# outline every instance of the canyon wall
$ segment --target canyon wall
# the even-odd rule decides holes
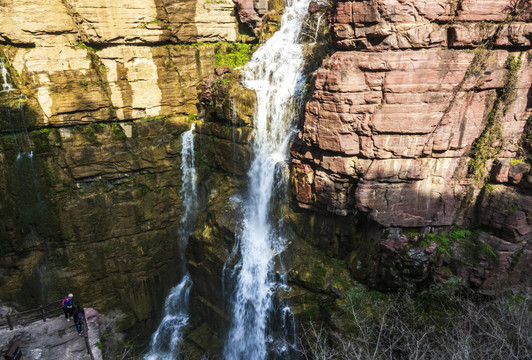
[[[527,1],[394,1],[369,0],[365,1],[338,1],[331,10],[332,52],[317,72],[300,131],[291,151],[293,157],[292,184],[299,208],[305,211],[325,213],[348,219],[362,217],[388,231],[380,237],[387,240],[375,247],[372,260],[348,243],[337,256],[346,260],[353,275],[382,288],[397,288],[409,282],[426,280],[428,268],[437,261],[436,278],[444,279],[457,275],[486,291],[512,286],[531,286],[530,278],[521,274],[530,272],[532,256],[532,177],[530,173],[530,120],[532,113],[531,3]],[[464,246],[472,245],[480,253],[465,254]],[[434,257],[434,246],[444,250],[448,254]],[[424,247],[419,242],[430,233],[447,235],[430,235]]]
[[[161,316],[164,297],[180,276],[178,229],[181,213],[180,134],[199,118],[196,133],[196,163],[200,177],[199,194],[204,205],[187,248],[188,267],[195,284],[191,292],[192,329],[187,339],[190,354],[219,353],[230,319],[224,280],[239,258],[232,252],[240,216],[239,197],[245,187],[251,152],[254,95],[239,86],[239,73],[218,65],[231,46],[225,43],[267,38],[277,28],[282,10],[281,2],[202,0],[180,3],[168,0],[119,1],[108,5],[100,1],[68,0],[45,2],[4,0],[0,9],[0,49],[16,90],[0,93],[0,198],[0,300],[28,308],[73,292],[81,303],[98,309],[125,330],[145,330],[143,342]],[[333,2],[331,9],[312,3],[305,33],[309,59],[306,66],[312,74],[309,95],[285,172],[290,175],[291,188],[280,189],[273,206],[274,215],[287,221],[287,248],[274,270],[286,273],[291,290],[278,295],[290,301],[294,314],[301,319],[326,319],[353,277],[380,289],[417,288],[458,275],[486,293],[516,285],[530,286],[532,219],[530,120],[532,107],[531,3],[526,1],[366,0]]]
[[[197,114],[197,86],[203,78],[211,74],[227,43],[240,39],[233,1],[228,0],[185,2],[144,0],[108,2],[58,0],[49,2],[21,1],[3,1],[0,10],[0,50],[14,90],[0,92],[0,164],[2,171],[0,182],[0,212],[2,220],[0,231],[0,299],[21,309],[34,307],[73,292],[79,303],[96,308],[116,322],[118,329],[143,330],[143,338],[134,341],[143,343],[159,320],[167,291],[180,279],[178,228],[182,209],[180,193],[181,181],[181,133],[189,129]]]

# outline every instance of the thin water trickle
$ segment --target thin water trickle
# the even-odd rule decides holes
[[[186,261],[184,252],[190,232],[194,229],[197,209],[196,172],[194,162],[194,136],[195,124],[192,124],[191,129],[182,134],[181,168],[182,174],[182,185],[180,193],[184,208],[184,212],[180,222],[178,237],[180,251],[182,279],[180,283],[171,290],[165,302],[165,314],[158,328],[152,336],[149,353],[145,355],[144,360],[170,360],[179,358],[180,347],[183,336],[183,331],[189,322],[189,295],[192,285],[192,281],[185,266]]]
[[[253,146],[255,155],[248,173],[249,185],[248,194],[244,204],[244,216],[242,226],[242,233],[237,235],[240,245],[241,259],[238,265],[232,310],[232,322],[224,350],[224,358],[229,360],[250,359],[258,360],[267,358],[272,353],[279,353],[279,358],[289,358],[288,351],[281,348],[270,349],[278,343],[286,346],[288,339],[278,339],[282,334],[273,334],[267,328],[270,315],[274,312],[272,296],[278,286],[279,278],[271,276],[274,258],[284,249],[284,240],[278,227],[270,221],[270,209],[272,197],[279,186],[275,181],[286,181],[279,173],[288,157],[288,147],[295,130],[296,119],[300,108],[305,80],[303,72],[304,59],[302,47],[299,43],[300,33],[310,0],[288,1],[281,23],[280,29],[264,44],[255,53],[244,69],[244,86],[256,91],[257,101],[254,121],[255,135]]]
[[[0,72],[2,79],[2,92],[6,92],[14,90],[14,88],[10,82],[9,74],[2,59],[0,57]]]
[[[319,33],[321,21],[324,14],[325,16],[325,13],[323,13],[318,16],[318,18],[316,28],[314,36],[314,42],[313,42],[308,45],[313,45],[317,44],[318,40]]]

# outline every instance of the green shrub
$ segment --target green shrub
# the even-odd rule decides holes
[[[221,44],[217,45],[215,52],[215,62],[216,66],[227,66],[233,69],[242,66],[247,63],[250,59],[254,49],[254,47],[252,44],[240,43],[234,42],[236,43],[225,44]]]
[[[93,51],[97,51],[95,49],[85,44],[80,40],[79,42],[78,40],[78,47],[81,49],[85,49]]]

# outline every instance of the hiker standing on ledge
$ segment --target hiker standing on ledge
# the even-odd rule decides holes
[[[71,317],[73,317],[73,311],[74,303],[73,294],[71,293],[62,301],[62,305],[67,321],[70,321],[69,315]]]
[[[83,321],[85,317],[84,309],[81,306],[77,305],[74,309],[73,316],[74,322],[76,326],[76,329],[79,335],[83,335],[83,328],[82,330]]]

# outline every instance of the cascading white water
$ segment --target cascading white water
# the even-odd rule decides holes
[[[189,295],[192,282],[187,272],[179,284],[172,289],[165,301],[165,315],[156,331],[153,335],[151,340],[149,353],[145,356],[145,360],[168,360],[177,359],[179,355],[180,346],[183,335],[183,331],[189,320]]]
[[[180,283],[171,290],[165,302],[165,315],[158,328],[153,335],[151,340],[149,353],[144,356],[145,360],[169,360],[178,358],[184,329],[188,323],[189,317],[189,293],[192,286],[192,281],[185,266],[185,259],[184,252],[189,234],[193,229],[195,225],[195,219],[197,208],[196,173],[194,162],[194,136],[195,124],[192,124],[191,129],[182,134],[181,168],[182,174],[182,185],[180,193],[184,208],[184,212],[180,222],[180,227],[178,235],[182,268],[182,279]]]
[[[314,42],[313,42],[308,45],[313,45],[317,44],[318,40],[319,33],[321,21],[323,16],[326,14],[324,13],[323,13],[318,16],[316,28],[314,35]]]
[[[304,18],[308,12],[309,0],[289,0],[282,19],[280,29],[264,44],[255,53],[244,69],[244,85],[256,91],[257,97],[254,125],[255,129],[254,148],[254,158],[248,174],[249,182],[248,196],[245,204],[242,231],[237,240],[240,244],[241,260],[234,270],[238,271],[233,307],[233,319],[224,351],[224,359],[266,359],[268,350],[266,329],[269,315],[272,310],[272,296],[278,284],[271,275],[274,257],[284,249],[284,241],[275,226],[270,220],[270,207],[272,197],[279,185],[276,180],[286,180],[278,173],[288,156],[288,148],[291,137],[295,130],[295,121],[300,105],[300,96],[304,87],[303,65],[304,61],[302,46],[298,41]]]
[[[0,91],[10,91],[14,90],[14,88],[9,81],[9,75],[4,63],[2,59],[0,59],[0,72],[2,79],[2,90]]]
[[[195,124],[193,123],[188,131],[184,132],[181,137],[182,143],[181,158],[182,184],[180,193],[182,202],[184,207],[184,212],[181,221],[181,226],[179,232],[180,244],[182,247],[181,256],[184,261],[184,247],[186,247],[188,236],[195,226],[195,220],[197,209],[197,188],[196,190],[197,178],[195,165],[194,148],[194,138]],[[183,261],[183,270],[186,271],[185,262]]]

